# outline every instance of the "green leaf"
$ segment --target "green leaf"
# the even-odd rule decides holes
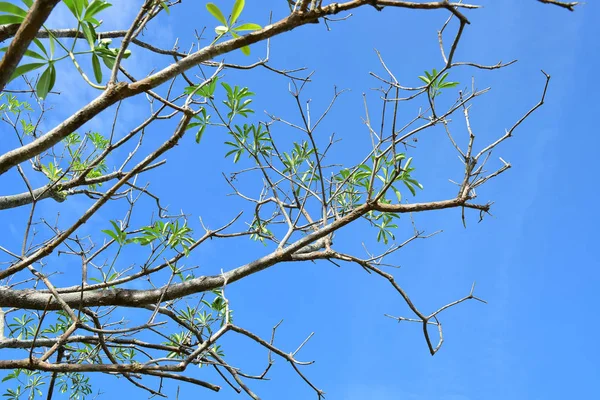
[[[118,237],[117,236],[113,231],[109,230],[102,230],[100,231],[108,235],[113,239],[116,241],[118,241]]]
[[[398,189],[393,186],[392,187],[392,188],[396,195],[399,203],[401,203],[402,197],[401,193]]]
[[[114,68],[114,63],[115,61],[113,57],[105,56],[106,55],[101,55],[101,57],[103,61],[108,68],[112,70],[113,66]]]
[[[62,172],[62,168],[58,168],[51,162],[49,162],[47,166],[43,165],[42,166],[42,171],[49,179],[53,180],[57,180]]]
[[[233,7],[231,16],[231,20],[230,25],[234,25],[237,20],[245,6],[245,0],[236,0]]]
[[[56,77],[56,69],[53,64],[50,65],[51,71],[51,77],[49,86],[48,91],[50,92],[54,86],[55,85]]]
[[[83,16],[83,12],[84,8],[88,5],[88,0],[74,0],[74,3],[77,8],[77,11],[79,16]]]
[[[63,0],[64,3],[69,9],[75,17],[79,20],[79,17],[78,8],[76,7],[75,0]]]
[[[218,21],[227,26],[228,24],[226,19],[222,13],[218,6],[213,3],[207,3],[206,7],[210,14],[212,14]]]
[[[20,16],[10,15],[0,15],[0,25],[13,24],[17,24],[21,23],[24,19],[24,18]]]
[[[159,1],[160,5],[165,11],[169,16],[170,12],[168,5],[163,1]]]
[[[92,54],[92,63],[95,77],[97,82],[100,83],[102,82],[102,71],[98,56],[96,54]]]
[[[11,379],[13,379],[17,377],[17,376],[12,373],[8,375],[2,379],[2,382],[5,382]]]
[[[233,162],[236,163],[238,162],[240,157],[242,153],[242,151],[237,151],[234,156]]]
[[[409,182],[405,181],[404,182],[404,183],[410,191],[413,196],[417,195],[416,194],[416,192],[413,186]]]
[[[202,138],[202,136],[206,128],[206,124],[202,124],[196,134],[195,139],[196,143],[199,144]]]
[[[228,95],[232,95],[232,89],[230,85],[225,82],[222,82],[221,84],[226,91],[227,91]]]
[[[27,11],[26,11],[15,5],[7,2],[1,1],[0,2],[0,12],[2,12],[13,15],[18,16],[20,16],[24,18],[27,14]]]
[[[235,27],[234,31],[253,31],[262,29],[263,28],[259,25],[254,23],[245,23]]]
[[[95,45],[96,38],[96,34],[93,26],[91,23],[87,22],[88,23],[83,23],[81,24],[87,41],[88,41],[90,48],[90,49],[94,49]]]
[[[29,7],[31,7],[33,4],[33,0],[21,0],[23,3]]]
[[[118,243],[118,244],[122,245],[132,242],[126,240],[126,234],[121,228],[115,221],[111,220],[110,222],[114,229],[114,231],[108,230],[102,230],[102,232],[107,234],[108,235]],[[109,280],[113,280],[111,277]]]
[[[51,88],[52,76],[52,70],[53,66],[51,64],[42,74],[37,83],[36,90],[38,97],[42,98],[46,98],[48,93]]]
[[[203,124],[200,122],[194,122],[196,123],[191,123],[186,127],[186,131],[195,127],[200,126]]]
[[[193,93],[199,96],[206,97],[211,97],[214,93],[216,88],[217,78],[214,78],[211,82],[207,84],[203,84],[203,86],[199,87],[201,84],[193,86],[189,86],[184,89],[184,94],[191,94]],[[200,117],[195,117],[198,119]]]
[[[446,82],[441,85],[440,84],[440,88],[451,88],[455,87],[460,83],[458,82]]]
[[[214,93],[216,89],[216,85],[218,80],[218,78],[214,78],[209,84],[203,86],[198,90],[198,94],[204,97],[211,97]]]
[[[92,20],[95,15],[103,10],[112,6],[111,4],[101,0],[93,0],[89,5],[85,13],[84,18],[87,22],[91,22],[90,20],[91,18]]]
[[[24,74],[32,71],[45,65],[47,64],[45,63],[32,63],[28,64],[24,64],[17,67],[14,72],[10,79],[11,81],[20,76]]]
[[[41,55],[38,53],[32,50],[26,50],[25,53],[25,55],[30,57],[46,61],[46,58]]]
[[[411,178],[406,178],[405,180],[415,186],[421,189],[422,190],[424,186],[417,181]]]
[[[46,61],[46,58],[34,51],[30,50],[26,50],[25,53],[26,56]],[[9,48],[7,47],[2,47],[4,48],[0,48],[0,51],[3,52],[7,50]]]
[[[35,38],[34,37],[33,41],[43,53],[47,56],[48,56],[48,54],[45,48],[39,39]]]

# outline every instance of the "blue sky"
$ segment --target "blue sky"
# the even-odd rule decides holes
[[[453,69],[452,78],[468,86],[473,75],[479,88],[492,87],[492,91],[474,103],[471,121],[480,145],[492,141],[538,101],[544,82],[540,68],[553,75],[545,105],[520,127],[513,138],[501,145],[495,153],[511,163],[513,168],[478,191],[479,202],[494,201],[492,216],[477,224],[477,214],[469,214],[468,229],[464,229],[457,209],[415,216],[418,227],[429,232],[444,229],[440,235],[410,245],[387,260],[401,266],[394,274],[422,310],[429,311],[467,294],[473,281],[477,282],[476,293],[489,303],[466,303],[441,315],[446,341],[437,356],[430,356],[418,325],[398,324],[382,314],[411,316],[399,297],[386,283],[350,264],[338,269],[327,263],[282,264],[230,286],[227,293],[239,324],[266,338],[277,321],[284,319],[276,344],[291,352],[312,332],[316,333],[297,358],[317,361],[302,371],[332,399],[480,400],[594,398],[600,376],[596,340],[600,257],[593,251],[598,238],[596,155],[599,144],[597,113],[596,65],[599,61],[599,5],[591,1],[571,13],[530,0],[481,1],[485,8],[467,13],[472,23],[466,30],[456,58],[488,64],[516,59],[520,62],[499,72]],[[314,110],[324,109],[334,88],[348,88],[320,130],[322,142],[333,132],[343,139],[331,157],[341,162],[356,162],[368,144],[361,94],[378,85],[368,72],[384,73],[373,50],[377,48],[397,77],[408,85],[418,85],[418,74],[441,66],[436,34],[447,13],[389,10],[379,13],[372,9],[357,10],[349,20],[333,24],[329,33],[323,25],[310,25],[272,40],[272,65],[283,68],[304,66],[317,72],[307,90]],[[223,197],[229,191],[218,169],[232,170],[231,160],[224,160],[223,132],[207,132],[199,146],[190,137],[167,156],[170,175],[151,174],[146,178],[172,211],[183,210],[215,227],[231,219],[241,207],[239,200]],[[416,173],[425,187],[416,201],[451,197],[456,189],[446,179],[459,176],[461,166],[439,129],[419,137],[419,148],[414,151]],[[243,74],[227,71],[227,80],[250,87],[256,94],[257,119],[263,110],[291,119],[297,119],[285,79],[259,70]],[[213,23],[202,2],[186,1],[145,35],[149,41],[168,48],[178,36],[182,49],[190,45],[194,30]],[[212,242],[190,258],[209,274],[247,262],[268,250],[250,241],[222,242]],[[271,382],[249,382],[263,399],[307,399],[315,395],[280,358],[270,372]],[[98,94],[83,87],[70,91],[76,78],[68,68],[56,83],[63,94],[52,102],[60,107],[45,120],[46,130]],[[233,363],[257,372],[266,361],[266,353],[249,341],[226,338],[223,345]],[[94,380],[105,396],[142,398],[146,395],[122,380],[102,376]],[[139,1],[114,1],[119,5],[106,13],[107,28],[125,28]],[[244,20],[266,24],[270,7],[282,13],[283,2],[248,1]],[[140,77],[168,61],[137,53],[124,65]],[[62,212],[66,221],[89,204],[76,198],[64,204],[43,202],[42,213]],[[339,234],[335,244],[344,250],[372,237],[375,233],[350,227]],[[234,399],[236,393],[225,386],[219,395],[183,384],[179,398]],[[123,131],[139,122],[138,114],[147,110],[143,99],[130,101],[123,107]],[[1,240],[16,246],[27,210],[0,216],[15,236]],[[83,229],[92,233],[104,228],[108,219],[121,218],[120,210],[106,208]],[[253,61],[264,52],[264,45],[254,45],[249,60],[235,53],[230,60]],[[108,130],[111,119],[94,119],[88,129]],[[52,24],[69,24],[67,12],[59,10]],[[9,176],[0,181],[12,190],[17,181]],[[165,132],[158,128],[149,132],[150,142]],[[397,239],[409,232],[405,217]],[[417,109],[405,108],[406,118],[413,116]],[[167,384],[168,393],[174,397],[176,385]],[[211,376],[202,371],[192,373],[197,377]],[[225,10],[233,1],[222,1]]]

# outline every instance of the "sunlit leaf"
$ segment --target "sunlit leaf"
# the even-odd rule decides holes
[[[39,39],[35,38],[34,37],[33,41],[43,53],[47,56],[48,56],[48,54],[45,48]]]
[[[11,77],[11,81],[20,76],[24,74],[32,71],[45,65],[47,64],[45,63],[32,63],[28,64],[24,64],[17,67],[13,73]]]
[[[168,6],[164,1],[160,1],[160,6],[164,9],[167,14],[170,14],[170,11]]]
[[[20,16],[10,15],[0,15],[0,25],[14,24],[18,24],[22,22],[24,18]]]
[[[259,25],[254,23],[244,23],[246,24],[242,24],[236,27],[235,28],[236,31],[253,31],[262,29],[263,28]]]
[[[46,60],[47,59],[38,53],[32,50],[26,50],[25,53],[26,56],[42,60]],[[0,52],[3,52],[7,50],[9,48],[7,47],[2,47],[4,48],[0,48]]]
[[[94,28],[91,23],[88,22],[86,23],[81,24],[85,37],[88,42],[90,49],[94,49],[94,47],[96,39],[96,34]]]
[[[213,3],[208,3],[206,6],[207,10],[220,22],[224,25],[228,25],[227,21],[220,9],[219,10],[218,6]]]
[[[236,0],[233,7],[231,16],[231,20],[230,25],[234,25],[237,20],[245,6],[245,0]]]
[[[99,0],[95,0],[91,2],[87,8],[83,19],[88,22],[92,22],[91,19],[97,14],[103,10],[112,6],[111,4],[104,1]]]
[[[75,0],[63,0],[63,2],[69,9],[74,16],[78,19],[79,19],[79,17],[78,8],[76,7]]]
[[[15,5],[7,2],[1,1],[0,2],[0,12],[2,12],[16,16],[24,17],[27,15],[27,11],[26,11]]]

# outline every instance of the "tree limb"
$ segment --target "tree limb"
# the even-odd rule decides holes
[[[164,83],[195,66],[242,47],[257,43],[307,24],[326,16],[333,15],[363,6],[372,4],[372,0],[352,0],[344,3],[334,3],[308,13],[294,14],[277,22],[238,38],[234,38],[218,44],[208,46],[174,63],[160,71],[146,78],[130,84],[122,82],[114,86],[110,86],[101,95],[43,136],[30,143],[10,151],[0,156],[0,175],[22,162],[27,160],[54,146],[71,133],[75,131],[98,114],[118,101],[128,98],[152,89]],[[411,9],[423,9],[427,10],[465,8],[478,8],[478,6],[459,3],[450,3],[446,1],[423,3],[389,0],[380,0],[382,5]]]

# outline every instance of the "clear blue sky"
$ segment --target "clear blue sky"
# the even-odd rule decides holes
[[[494,154],[512,163],[513,168],[478,192],[480,202],[494,201],[492,215],[479,224],[475,214],[470,215],[468,229],[463,228],[458,210],[416,216],[419,229],[445,231],[429,240],[414,243],[388,260],[403,267],[393,273],[423,311],[430,311],[467,293],[473,280],[477,282],[476,294],[488,301],[488,305],[472,302],[449,310],[441,316],[445,334],[445,345],[435,357],[429,356],[419,325],[398,324],[382,314],[411,316],[396,293],[382,281],[349,264],[340,269],[326,263],[280,265],[229,287],[228,292],[238,324],[268,338],[272,326],[284,318],[276,344],[291,352],[311,331],[316,333],[297,358],[317,362],[302,371],[332,399],[489,400],[523,399],[532,400],[594,398],[600,376],[596,313],[599,307],[600,259],[595,251],[600,219],[595,202],[598,197],[597,154],[600,143],[597,119],[598,94],[596,66],[600,60],[600,6],[592,0],[572,13],[531,0],[478,1],[486,7],[467,13],[472,23],[466,30],[456,59],[491,64],[516,58],[520,62],[499,72],[458,70],[451,76],[467,86],[473,73],[479,88],[491,86],[493,90],[472,106],[472,124],[481,144],[497,137],[538,100],[544,81],[540,68],[553,75],[546,103]],[[377,48],[400,80],[416,86],[418,74],[442,66],[435,33],[447,16],[445,12],[414,12],[390,9],[380,13],[370,8],[357,11],[349,20],[333,24],[329,33],[322,24],[305,27],[272,40],[272,65],[283,68],[305,66],[316,72],[307,92],[316,111],[326,106],[334,87],[353,89],[342,97],[322,129],[323,141],[333,130],[343,140],[334,156],[347,163],[363,150],[367,133],[361,119],[363,112],[361,94],[378,85],[368,71],[383,73],[373,49]],[[213,228],[231,219],[241,202],[222,196],[229,191],[218,170],[233,167],[224,158],[223,133],[208,131],[199,147],[190,138],[168,155],[170,176],[151,175],[152,187],[172,209],[194,214],[193,225],[199,231],[196,216],[202,216]],[[414,153],[418,177],[425,187],[418,201],[446,198],[456,190],[446,179],[458,176],[460,165],[440,130],[439,135],[419,137],[419,149]],[[256,94],[257,117],[263,109],[289,119],[297,118],[285,79],[260,71],[226,74],[231,82],[249,86]],[[201,2],[187,1],[144,38],[168,48],[178,36],[183,50],[189,46],[194,30],[214,24]],[[225,243],[213,242],[191,258],[189,265],[197,263],[209,274],[241,264],[267,251],[253,242],[236,242],[234,251]],[[315,396],[283,360],[278,358],[267,382],[249,382],[263,399],[307,399]],[[59,78],[56,87],[64,93],[53,102],[62,106],[45,121],[48,128],[98,94],[83,87],[73,93],[73,81]],[[222,344],[234,363],[258,373],[266,361],[266,353],[249,341],[226,339]],[[147,395],[122,380],[103,377],[93,379],[107,398],[143,398]],[[244,20],[266,24],[271,6],[281,15],[285,1],[263,2],[248,0]],[[139,1],[114,1],[121,4],[106,15],[107,28],[125,28]],[[238,397],[226,385],[219,395],[183,383],[179,398],[227,399]],[[123,129],[131,128],[146,109],[143,98],[127,104]],[[350,228],[340,234],[335,245],[345,248],[364,239],[365,231]],[[119,210],[106,209],[84,229],[94,231],[105,228],[105,221],[122,217]],[[146,62],[124,64],[139,76],[157,67],[156,58],[144,55]],[[0,215],[15,235],[23,225],[23,214]],[[112,121],[92,121],[90,128],[106,131]],[[66,211],[59,205],[45,201],[43,212]],[[88,203],[79,200],[71,203],[73,216]],[[67,22],[66,12],[53,17],[56,27]],[[254,45],[251,60],[264,53],[263,45]],[[196,377],[209,376],[202,370],[191,372]],[[174,399],[175,384],[166,384]],[[227,10],[233,1],[219,1]],[[148,136],[166,134],[157,128]],[[408,119],[417,110],[405,109]],[[233,60],[247,61],[235,54]]]

